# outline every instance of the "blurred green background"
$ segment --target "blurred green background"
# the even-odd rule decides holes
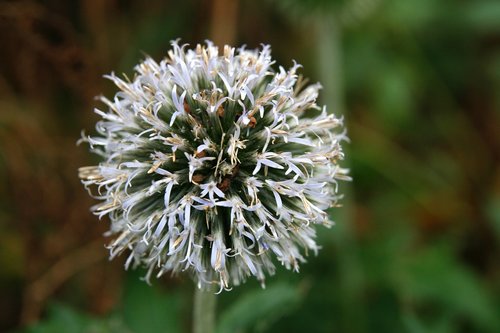
[[[108,226],[88,212],[92,202],[77,179],[77,167],[97,162],[84,146],[75,146],[82,128],[91,132],[98,118],[91,109],[99,104],[92,98],[100,93],[111,97],[115,88],[101,76],[112,71],[132,75],[132,68],[147,53],[159,61],[169,48],[169,41],[178,38],[193,45],[208,38],[220,45],[227,43],[255,48],[262,43],[271,43],[277,64],[289,67],[294,59],[304,65],[303,74],[323,84],[322,100],[332,112],[344,115],[351,143],[346,146],[347,164],[355,181],[341,185],[343,208],[331,211],[336,227],[320,230],[321,253],[303,265],[300,274],[279,270],[263,291],[253,280],[218,298],[218,332],[500,332],[500,11],[500,1],[488,0],[282,0],[144,1],[134,0],[0,1],[0,236],[0,331],[92,333],[107,332],[190,332],[193,283],[185,277],[161,278],[150,287],[140,280],[141,271],[123,272],[123,258],[108,262],[102,234]]]

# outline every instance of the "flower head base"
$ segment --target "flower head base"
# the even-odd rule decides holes
[[[337,201],[336,180],[347,179],[347,171],[336,164],[343,156],[340,141],[345,138],[342,121],[316,105],[319,84],[308,85],[295,73],[300,66],[296,64],[287,71],[281,67],[277,73],[271,69],[272,62],[269,47],[264,45],[260,51],[224,47],[223,54],[211,43],[188,50],[174,42],[167,58],[159,63],[149,58],[136,66],[134,80],[123,80],[112,74],[108,77],[120,90],[112,100],[101,97],[108,111],[95,110],[103,119],[96,125],[99,136],[82,138],[105,160],[97,166],[80,168],[80,177],[85,186],[97,185],[96,197],[102,201],[92,209],[100,217],[108,215],[111,221],[110,235],[116,237],[109,246],[111,259],[123,252],[130,252],[125,266],[140,265],[148,267],[147,279],[155,272],[158,277],[167,272],[189,271],[201,288],[216,282],[223,289],[240,283],[251,275],[263,282],[266,274],[274,274],[273,256],[287,268],[297,270],[304,259],[300,248],[317,252],[314,224],[331,225],[325,210]]]

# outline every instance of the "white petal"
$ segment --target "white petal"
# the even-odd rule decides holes
[[[163,230],[166,224],[167,220],[166,215],[163,215],[155,231],[154,236],[155,238],[159,238],[158,237]]]
[[[280,210],[282,209],[282,201],[281,197],[277,191],[273,190],[272,192],[273,192],[276,202],[277,205],[277,209]]]
[[[257,164],[252,174],[253,175],[257,174],[261,167],[261,161],[259,160],[257,160]]]
[[[165,190],[164,199],[165,208],[169,209],[168,208],[170,203],[170,197],[172,188],[174,184],[174,182],[172,181],[168,183]]]
[[[280,169],[284,169],[284,167],[278,164],[277,163],[267,159],[262,159],[264,160],[259,161],[263,164],[273,168]]]

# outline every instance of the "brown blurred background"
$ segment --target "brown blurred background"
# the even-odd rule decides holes
[[[123,272],[121,261],[108,262],[104,246],[107,221],[99,221],[88,210],[93,203],[77,179],[77,167],[98,163],[98,159],[76,144],[82,128],[91,133],[98,118],[91,110],[98,105],[93,97],[101,94],[112,96],[115,90],[101,75],[114,71],[131,75],[133,66],[147,54],[159,60],[167,53],[170,40],[178,38],[192,45],[211,38],[218,46],[227,43],[255,48],[262,43],[270,43],[277,63],[286,67],[295,59],[304,66],[303,74],[324,84],[322,100],[334,112],[345,116],[351,142],[347,148],[347,162],[355,181],[341,186],[346,195],[343,209],[332,213],[338,226],[320,233],[323,251],[304,266],[300,275],[280,271],[270,282],[271,295],[282,302],[263,314],[248,303],[266,304],[266,297],[253,282],[220,297],[220,331],[268,332],[498,332],[500,313],[500,167],[500,5],[498,1],[366,0],[235,0],[189,1],[86,0],[48,1],[0,1],[0,263],[0,331],[69,332],[156,332],[159,326],[167,332],[189,331],[192,283],[182,278],[163,279],[150,288],[138,279],[139,274]],[[151,317],[162,317],[163,310],[176,314],[151,324]],[[271,287],[283,280],[288,284]],[[152,294],[150,299],[139,296]]]

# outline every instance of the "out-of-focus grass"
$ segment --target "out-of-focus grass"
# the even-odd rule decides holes
[[[253,281],[219,297],[220,331],[256,332],[496,332],[500,330],[500,280],[499,259],[500,221],[499,116],[500,98],[500,3],[490,0],[461,3],[449,0],[258,1],[240,0],[235,43],[256,47],[262,42],[270,43],[280,65],[288,66],[294,58],[304,65],[304,75],[325,82],[326,102],[340,93],[350,139],[346,155],[354,181],[340,186],[346,194],[345,209],[330,212],[338,225],[330,230],[320,230],[319,237],[324,249],[296,274],[281,270],[269,280],[268,294]],[[99,76],[110,71],[131,73],[142,51],[158,59],[164,55],[170,39],[180,37],[191,44],[205,40],[218,22],[212,22],[212,2],[179,2],[147,1],[108,2],[84,0],[75,2],[5,2],[0,5],[0,28],[4,31],[0,56],[0,180],[4,186],[0,187],[0,330],[10,330],[28,324],[32,332],[130,332],[189,332],[192,283],[177,278],[157,280],[150,289],[134,275],[123,274],[120,261],[108,263],[100,234],[106,229],[106,221],[99,222],[87,211],[92,203],[76,178],[76,168],[96,162],[83,147],[74,146],[81,128],[91,131],[96,118],[92,113],[93,95],[112,93],[112,87]],[[328,32],[333,23],[337,36]]]

